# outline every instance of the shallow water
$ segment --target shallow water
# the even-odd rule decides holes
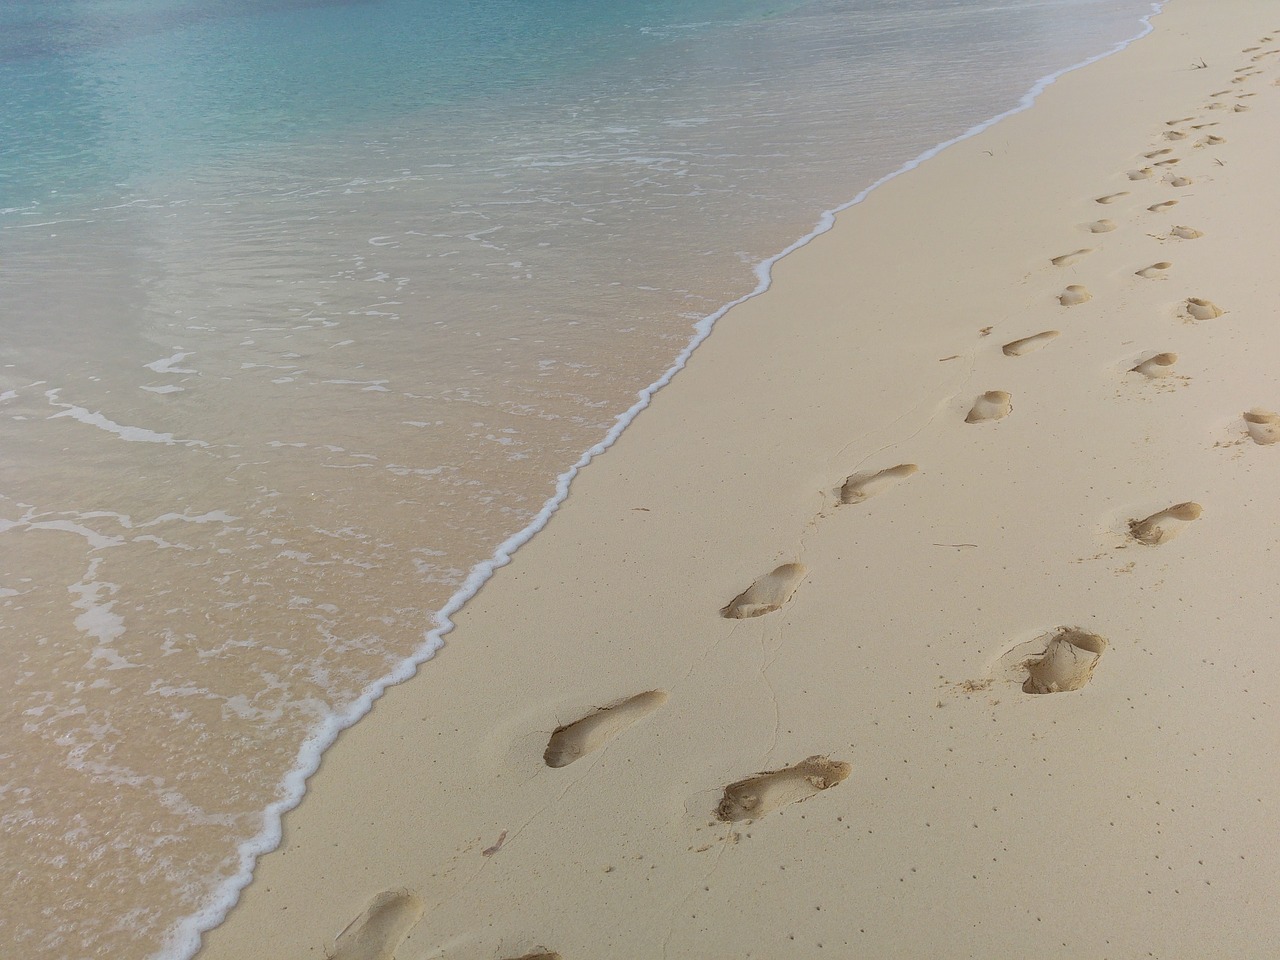
[[[240,844],[265,836],[307,739],[364,706],[360,695],[423,650],[435,614],[500,543],[538,518],[563,472],[604,435],[688,343],[696,321],[758,285],[752,267],[809,232],[821,215],[929,148],[1014,105],[1037,79],[1136,36],[1151,4],[1129,0],[832,0],[815,3],[696,0],[623,4],[489,0],[458,4],[404,0],[43,0],[0,7],[0,485],[0,897],[0,955],[35,958],[147,956],[162,948],[178,921],[225,895],[242,866]],[[190,941],[169,941],[169,955],[189,953]]]

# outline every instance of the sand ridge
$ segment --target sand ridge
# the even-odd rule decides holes
[[[557,520],[468,608],[440,658],[343,737],[228,925],[211,936],[204,956],[250,958],[347,950],[350,957],[571,957],[840,956],[962,957],[1087,956],[1248,956],[1280,937],[1280,923],[1249,905],[1268,881],[1274,841],[1277,716],[1261,698],[1275,663],[1267,556],[1279,521],[1272,491],[1280,377],[1263,351],[1280,299],[1254,281],[1267,262],[1255,188],[1279,200],[1263,147],[1280,116],[1277,43],[1255,3],[1171,7],[1154,37],[1051,87],[1042,104],[879,191],[828,236],[779,266],[773,292],[740,308],[614,450],[591,468]],[[975,226],[998,207],[1008,232],[969,258]],[[806,316],[823,333],[808,344],[779,330],[776,316]],[[929,239],[892,232],[922,207],[937,225]],[[1051,137],[1062,148],[1058,178],[1036,168]],[[924,283],[917,270],[922,254],[948,269]],[[1117,105],[1112,90],[1139,83],[1144,96]],[[1109,207],[1106,231],[1087,221],[1096,202]]]

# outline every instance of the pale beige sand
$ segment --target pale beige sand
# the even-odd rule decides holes
[[[445,650],[332,748],[284,839],[201,957],[234,960],[319,957],[580,958],[1265,958],[1280,944],[1280,694],[1278,446],[1269,443],[1280,398],[1275,212],[1280,209],[1280,8],[1260,0],[1173,0],[1151,37],[1050,87],[1039,104],[879,190],[826,235],[777,267],[774,290],[736,310],[615,448],[583,473],[562,513],[468,607]],[[720,614],[759,579],[782,568],[752,601],[780,608],[741,620]],[[1075,287],[1091,295],[1064,309],[1058,298]],[[1097,232],[1098,198],[1106,198],[1108,230]]]

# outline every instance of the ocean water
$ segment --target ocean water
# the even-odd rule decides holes
[[[585,452],[602,449],[730,303],[766,285],[768,260],[830,223],[829,212],[975,126],[1026,103],[1039,82],[1144,33],[1147,0],[618,0],[6,0],[0,7],[0,661],[0,957],[188,957],[243,884],[324,746],[390,682],[429,665],[447,617],[552,510]]]

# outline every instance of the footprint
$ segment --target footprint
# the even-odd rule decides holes
[[[1092,252],[1092,248],[1080,248],[1065,254],[1055,257],[1050,260],[1051,264],[1055,266],[1065,266],[1070,265],[1076,262]]]
[[[1130,536],[1141,543],[1148,545],[1156,545],[1168,542],[1180,533],[1187,525],[1200,517],[1202,513],[1202,507],[1196,502],[1185,502],[1177,504],[1141,520],[1133,520],[1129,522]]]
[[[553,733],[544,754],[544,762],[551,768],[561,768],[598,749],[643,717],[654,711],[668,700],[668,695],[664,691],[654,690],[641,693],[608,706],[597,709],[572,723],[558,727]]]
[[[1197,229],[1181,225],[1175,225],[1170,232],[1172,237],[1188,240],[1196,239],[1204,236],[1203,232]]]
[[[723,796],[716,810],[716,818],[727,823],[756,819],[790,804],[803,801],[844,781],[850,775],[852,768],[848,762],[834,761],[822,756],[812,756],[791,767],[764,773],[732,783],[724,788]]]
[[[1208,135],[1195,144],[1196,147],[1215,146],[1223,144],[1227,142],[1225,138],[1217,135]]]
[[[1210,94],[1211,97],[1218,97],[1225,96],[1233,92],[1229,89],[1224,89]]]
[[[1258,445],[1268,445],[1280,442],[1280,414],[1259,408],[1254,408],[1244,413],[1243,418],[1250,436]]]
[[[1005,356],[1019,357],[1040,349],[1052,340],[1061,334],[1056,330],[1048,330],[1040,333],[1005,344],[1001,349]]]
[[[856,474],[849,476],[840,491],[840,503],[849,504],[862,502],[902,480],[917,473],[919,468],[916,464],[906,463],[868,474]]]
[[[965,419],[965,423],[975,423],[1000,420],[1008,416],[1012,412],[1011,395],[1004,391],[997,390],[984,393],[977,399]]]
[[[1135,272],[1135,275],[1144,278],[1150,279],[1162,277],[1165,271],[1172,267],[1172,262],[1163,261],[1151,265]]]
[[[1219,125],[1220,122],[1214,121],[1194,125],[1190,128],[1194,130],[1199,130]]]
[[[412,927],[422,917],[425,907],[423,901],[409,890],[394,890],[378,893],[360,916],[338,935],[330,960],[393,960],[396,951]]]
[[[758,579],[747,589],[720,611],[723,617],[731,619],[743,619],[757,617],[780,609],[791,597],[807,572],[807,568],[799,563],[788,563],[778,567],[770,573]]]
[[[1176,157],[1157,162],[1152,166],[1159,167],[1168,167],[1176,165],[1180,162],[1180,158]]]
[[[1173,366],[1178,360],[1177,353],[1165,352],[1154,355],[1131,368],[1130,372],[1135,372],[1152,379],[1161,378],[1171,375],[1173,371]]]
[[[1124,191],[1096,198],[1094,202],[1101,204],[1110,204],[1123,197],[1129,195],[1127,191]]]
[[[1151,212],[1161,212],[1169,208],[1178,204],[1179,200],[1169,200],[1149,206],[1147,210]]]
[[[1166,126],[1175,126],[1178,124],[1188,122],[1195,119],[1195,117],[1186,117],[1173,120],[1166,121]]]
[[[1117,224],[1113,221],[1109,219],[1101,219],[1094,222],[1087,227],[1091,232],[1097,234],[1110,232],[1117,229]]]
[[[1175,176],[1165,180],[1168,184],[1174,187],[1183,187],[1191,185],[1194,181],[1189,178],[1182,176]]]
[[[1165,131],[1164,136],[1165,140],[1175,141],[1184,139],[1188,136],[1185,132],[1176,130]]]
[[[1142,156],[1146,159],[1153,159],[1157,157],[1166,155],[1172,152],[1172,148],[1163,148],[1147,153]]]
[[[1132,181],[1137,181],[1150,178],[1154,173],[1154,169],[1150,167],[1143,168],[1130,171],[1127,174],[1128,179]]]
[[[540,948],[538,951],[522,955],[516,958],[511,958],[511,960],[562,960],[561,954],[557,952],[548,952]]]
[[[1039,658],[1026,663],[1028,674],[1022,688],[1026,694],[1049,694],[1079,690],[1087,684],[1108,644],[1104,638],[1077,628],[1061,628],[1048,642],[1044,652]]]
[[[1224,311],[1211,301],[1200,298],[1189,298],[1186,303],[1186,311],[1193,319],[1201,321],[1223,317]]]
[[[1063,292],[1059,295],[1058,300],[1062,306],[1072,306],[1082,304],[1092,299],[1092,295],[1084,286],[1074,284],[1066,287]]]
[[[1241,112],[1245,112],[1252,108],[1248,106],[1243,104],[1237,104],[1233,107],[1233,111],[1237,113]]]

